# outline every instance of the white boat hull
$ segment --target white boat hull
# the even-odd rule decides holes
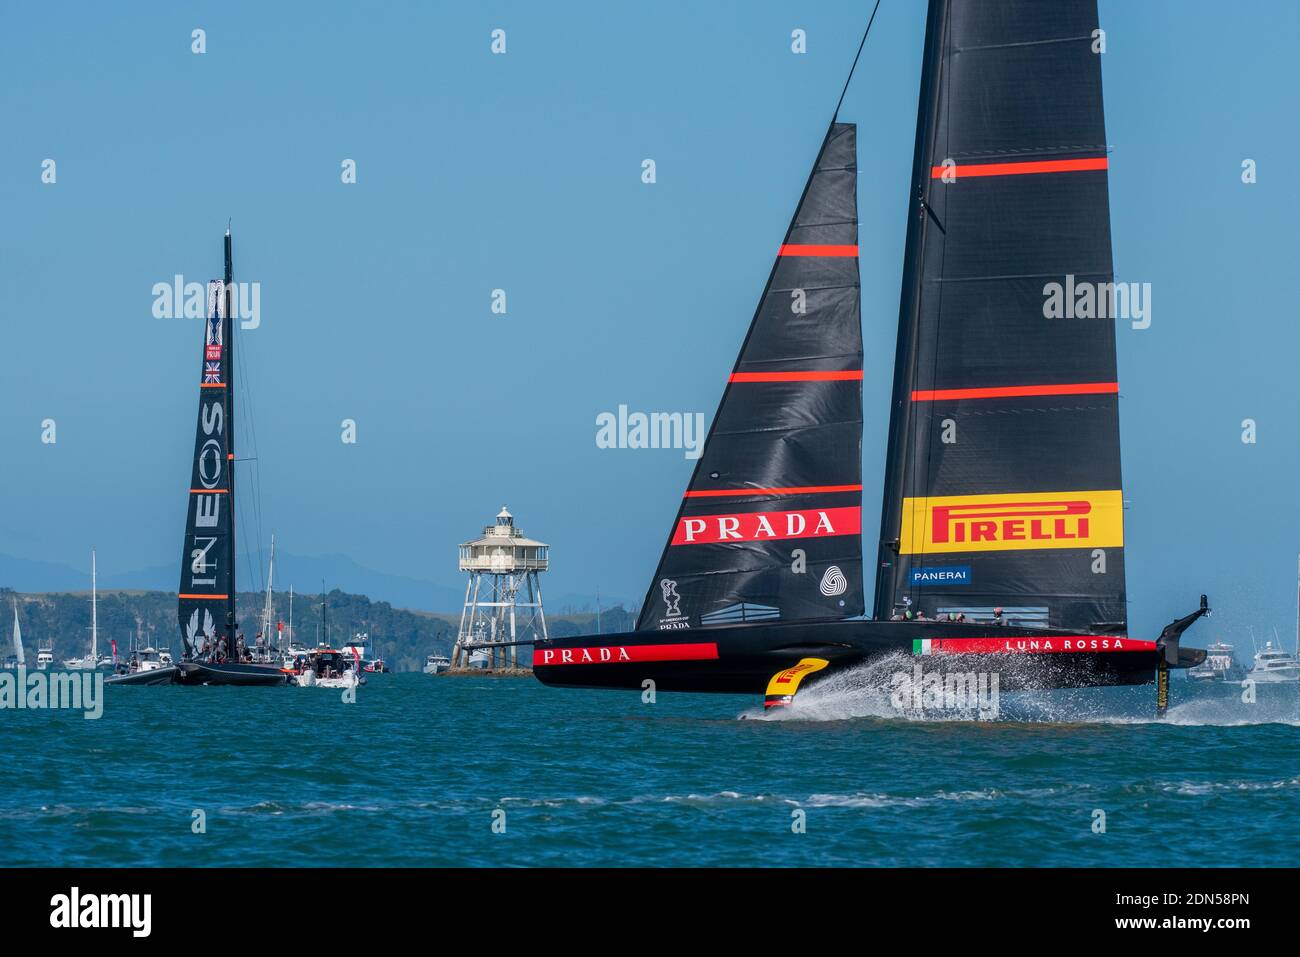
[[[354,688],[360,683],[354,673],[348,672],[341,676],[325,678],[318,677],[313,671],[307,671],[296,677],[296,683],[298,687],[313,687],[339,689]]]

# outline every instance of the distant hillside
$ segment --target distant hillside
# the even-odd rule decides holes
[[[361,565],[344,555],[303,556],[280,550],[276,555],[275,581],[286,588],[292,584],[302,591],[337,588],[346,593],[366,595],[400,608],[429,609],[458,613],[465,597],[465,580],[451,573],[441,582],[385,573]],[[0,553],[0,585],[21,591],[42,593],[78,590],[89,587],[89,553],[87,549],[84,571],[67,565],[31,560]],[[98,558],[99,585],[103,589],[169,590],[176,587],[179,565],[173,564],[123,571],[115,566],[110,552],[101,548]],[[547,607],[557,613],[594,612],[597,603],[592,595],[555,592],[547,587]],[[241,558],[239,568],[241,584],[253,587],[264,586],[264,567],[259,575],[247,579],[249,562]],[[260,567],[269,555],[251,555],[251,567]],[[614,603],[607,594],[605,604]]]
[[[330,641],[338,643],[357,632],[366,632],[391,667],[399,671],[419,670],[430,653],[450,653],[460,616],[407,610],[335,589],[324,596]],[[169,592],[132,590],[100,591],[98,602],[100,652],[110,653],[110,639],[117,640],[119,651],[124,652],[138,631],[142,642],[181,651],[175,595]],[[25,649],[32,655],[38,646],[52,640],[56,661],[87,653],[91,613],[89,591],[16,595]],[[321,595],[294,594],[293,629],[304,644],[315,644],[321,624]],[[598,628],[595,612],[547,617],[550,634],[560,637],[594,633]],[[256,635],[264,595],[246,593],[239,595],[240,625],[250,640]],[[0,587],[0,657],[13,653],[10,642],[13,590]],[[636,618],[619,605],[600,614],[600,628],[604,633],[631,630]],[[276,617],[287,622],[289,601],[287,592],[274,594]]]

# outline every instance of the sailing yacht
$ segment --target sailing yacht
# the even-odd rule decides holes
[[[3,667],[10,670],[25,666],[25,658],[21,636],[16,597],[13,598],[13,621],[12,638],[14,649],[14,654],[6,658]]]
[[[1209,610],[1207,599],[1152,640],[1131,636],[1127,623],[1115,322],[1103,319],[1048,319],[1049,289],[1113,283],[1100,58],[1090,47],[1098,24],[1096,0],[991,4],[977,0],[929,0],[911,183],[881,527],[873,569],[864,567],[862,540],[863,343],[859,296],[856,126],[832,115],[723,394],[702,454],[686,488],[633,633],[537,640],[533,673],[547,685],[601,687],[765,694],[766,708],[789,707],[800,685],[890,654],[923,656],[932,670],[997,671],[1003,688],[1157,683],[1157,713],[1167,707],[1169,669],[1199,665],[1205,651],[1179,648],[1182,632]],[[1005,606],[1019,609],[1014,625],[1002,613]]]
[[[97,606],[96,552],[92,547],[92,616],[90,653],[86,657],[65,659],[63,666],[69,670],[95,670],[102,666],[103,661],[98,653]]]
[[[208,316],[205,322],[198,417],[178,598],[178,619],[185,652],[177,667],[176,681],[186,685],[285,685],[285,676],[277,663],[257,663],[239,660],[236,602],[235,492],[234,339],[238,323],[233,307],[232,239],[228,228],[224,240],[224,282],[210,281],[208,291]]]

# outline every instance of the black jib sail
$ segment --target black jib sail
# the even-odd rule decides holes
[[[861,527],[862,336],[860,323],[856,199],[856,129],[852,124],[832,123],[778,254],[637,621],[638,630],[675,629],[767,619],[839,618],[863,614]]]
[[[231,392],[233,354],[231,308],[232,267],[230,237],[227,232],[225,282],[211,281],[208,288],[208,315],[204,325],[198,421],[181,567],[178,612],[180,630],[187,658],[198,655],[205,640],[214,646],[220,636],[228,636],[228,647],[233,647],[235,584],[234,539],[233,428]]]
[[[932,616],[961,611],[980,619],[1000,605],[1011,622],[1095,632],[1121,630],[1126,617],[1123,527],[1114,321],[1105,306],[1114,302],[1097,7],[1095,0],[933,1],[930,7],[917,131],[883,515],[875,615],[880,620],[910,609]]]

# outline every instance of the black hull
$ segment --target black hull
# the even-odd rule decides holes
[[[815,679],[892,655],[905,655],[929,670],[998,673],[1001,690],[1146,684],[1153,681],[1160,654],[1155,643],[1122,636],[934,621],[835,620],[818,622],[762,623],[723,627],[576,637],[537,642],[534,649],[534,674],[546,685],[642,690],[644,681],[653,680],[658,691],[761,694],[773,675],[809,657],[824,658],[832,664]],[[1201,650],[1185,649],[1176,667],[1191,667],[1205,657]]]
[[[107,676],[104,680],[106,685],[122,685],[141,686],[168,685],[177,683],[179,679],[179,669],[173,665],[155,669]]]
[[[178,683],[184,685],[270,686],[287,684],[287,676],[278,666],[238,663],[226,663],[218,664],[188,661],[178,664]]]

